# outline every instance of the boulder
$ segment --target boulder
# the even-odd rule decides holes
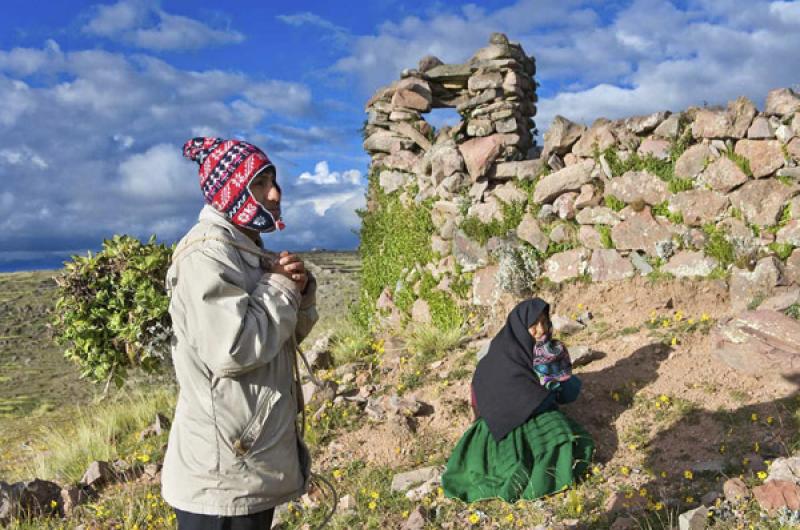
[[[523,191],[512,182],[507,182],[496,187],[491,191],[491,195],[506,204],[517,203],[527,204],[528,198],[528,194]]]
[[[578,239],[582,246],[594,250],[605,248],[601,235],[593,226],[587,225],[581,225],[578,232]]]
[[[58,514],[61,503],[61,488],[55,483],[39,479],[35,479],[30,481],[26,481],[9,484],[0,480],[0,525],[9,524],[14,518],[29,517],[36,517],[44,515],[53,515]]]
[[[707,162],[714,158],[710,148],[705,144],[695,144],[686,149],[676,161],[674,170],[675,176],[684,179],[690,179],[694,178],[701,173],[706,166]]]
[[[676,114],[672,114],[657,126],[653,132],[654,136],[669,139],[677,139],[680,132],[680,121],[683,114],[680,113]]]
[[[790,481],[778,480],[773,480],[753,488],[753,494],[760,507],[770,515],[774,516],[780,509],[787,509],[793,511],[800,510],[800,485]]]
[[[580,190],[581,186],[590,182],[593,178],[595,168],[595,164],[593,160],[586,160],[555,172],[542,178],[538,183],[535,189],[533,201],[540,204],[549,202],[565,192],[576,191]]]
[[[497,280],[498,265],[491,265],[480,269],[474,275],[472,285],[472,303],[479,306],[491,306],[496,303],[501,293]]]
[[[651,214],[649,208],[628,217],[612,228],[612,239],[617,249],[626,250],[641,250],[652,256],[657,256],[657,245],[666,240],[671,242],[671,234],[669,230],[657,222]]]
[[[516,178],[522,180],[532,180],[538,176],[544,168],[545,163],[543,159],[539,158],[530,160],[503,162],[499,162],[494,166],[495,172],[489,175],[492,179],[505,180]]]
[[[485,248],[477,242],[470,239],[461,230],[457,230],[454,236],[453,243],[453,254],[457,261],[461,266],[465,272],[471,272],[478,268],[486,265],[488,261],[488,254]]]
[[[442,143],[438,143],[432,146],[430,150],[426,152],[424,159],[430,164],[430,174],[434,182],[438,184],[451,175],[464,169],[464,162],[460,152],[454,141],[450,140]]]
[[[800,287],[794,286],[789,287],[783,287],[776,290],[775,294],[763,301],[758,307],[758,309],[767,309],[782,312],[800,301]]]
[[[405,492],[414,486],[430,480],[440,477],[443,471],[442,467],[438,466],[430,466],[396,474],[393,477],[390,488],[392,492]]]
[[[634,270],[630,260],[623,258],[615,249],[602,249],[593,251],[588,267],[588,271],[591,276],[593,281],[617,281],[629,278],[634,275]]]
[[[784,158],[780,142],[776,140],[754,140],[744,139],[737,142],[735,148],[735,153],[748,159],[751,171],[754,178],[761,178],[769,176],[784,165]]]
[[[784,272],[787,281],[794,283],[800,284],[800,249],[795,249],[787,259]]]
[[[502,87],[503,83],[503,75],[498,71],[482,71],[480,69],[470,77],[468,81],[468,89],[472,92],[478,92],[487,89],[493,89]]]
[[[640,145],[637,151],[638,154],[643,157],[650,156],[662,160],[668,160],[670,156],[671,143],[667,140],[652,138],[646,138]]]
[[[523,218],[520,224],[517,228],[517,236],[530,244],[540,252],[545,253],[549,245],[549,239],[546,234],[542,231],[538,221],[528,212]]]
[[[742,96],[733,101],[728,103],[728,111],[730,116],[731,122],[730,136],[734,138],[744,138],[754,118],[758,112],[753,102],[746,97]]]
[[[720,109],[699,109],[692,124],[692,134],[695,139],[716,138],[727,138],[733,136],[733,126],[731,117],[728,111]]]
[[[707,168],[699,176],[698,180],[701,184],[708,185],[715,191],[726,193],[749,180],[747,176],[736,163],[726,156],[721,156],[709,164]]]
[[[607,193],[614,196],[623,201],[630,204],[638,201],[642,201],[653,206],[661,203],[667,199],[669,195],[669,190],[666,183],[656,176],[646,171],[629,171],[620,177],[611,179],[607,187]]]
[[[433,68],[444,64],[438,57],[431,55],[425,55],[418,63],[418,67],[417,69],[421,72],[425,72]]]
[[[575,235],[574,231],[570,226],[565,223],[560,223],[551,229],[549,236],[550,240],[556,243],[561,243],[573,240]]]
[[[411,176],[409,173],[398,171],[384,170],[379,173],[379,184],[385,193],[391,193],[404,187]]]
[[[470,139],[459,145],[459,149],[465,163],[468,173],[474,182],[484,175],[498,156],[503,145],[502,139],[499,134],[489,136]]]
[[[86,486],[89,486],[95,489],[99,489],[108,484],[115,481],[117,477],[111,465],[105,461],[93,461],[88,467],[83,476],[80,483]]]
[[[741,313],[735,317],[721,321],[712,331],[711,335],[714,353],[722,362],[743,373],[755,376],[761,376],[769,374],[779,374],[785,377],[795,377],[800,371],[800,322],[780,312],[760,309]]]
[[[555,332],[564,335],[570,335],[578,332],[584,329],[585,326],[573,319],[556,314],[552,316],[551,323]]]
[[[575,208],[580,209],[590,206],[595,206],[599,204],[601,197],[594,185],[590,184],[585,184],[581,186],[579,194],[575,201]]]
[[[617,225],[621,220],[619,214],[610,208],[602,206],[595,206],[581,209],[575,217],[579,224],[592,225],[600,224],[612,226]]]
[[[474,217],[484,224],[488,224],[495,220],[500,221],[503,217],[502,208],[497,198],[490,196],[485,197],[485,202],[472,204],[469,208],[467,214],[468,217]]]
[[[787,151],[789,154],[789,156],[795,160],[800,162],[800,136],[797,136],[790,141],[787,145]]]
[[[800,191],[800,187],[796,184],[788,186],[774,179],[766,179],[755,181],[749,181],[729,195],[731,204],[742,212],[748,222],[760,226],[768,226],[776,224],[779,215],[785,203]]]
[[[393,125],[393,130],[403,135],[418,145],[424,150],[429,150],[432,145],[430,140],[419,130],[415,126],[408,122],[400,122]]]
[[[417,323],[428,324],[432,323],[432,319],[428,302],[420,298],[413,303],[411,310],[411,320]]]
[[[781,262],[773,255],[760,259],[752,271],[737,268],[733,269],[729,283],[731,306],[734,311],[739,311],[748,307],[754,300],[765,298],[773,293],[775,287],[784,283],[784,277]]]
[[[702,252],[688,251],[683,250],[679,252],[669,260],[670,261],[661,268],[662,271],[673,275],[677,277],[704,277],[710,275],[717,265],[717,261],[712,258],[705,256]]]
[[[796,247],[800,247],[800,220],[791,220],[776,233],[776,243],[789,244]]]
[[[610,147],[612,147],[616,144],[617,140],[612,131],[612,122],[604,118],[598,118],[587,131],[585,131],[573,147],[572,153],[580,157],[592,157],[597,149],[601,152]]]
[[[432,95],[430,87],[426,81],[412,77],[408,77],[398,82],[395,88],[395,92],[391,101],[393,107],[410,109],[422,112],[427,112],[431,111]]]
[[[725,481],[723,485],[723,492],[726,500],[733,503],[737,503],[749,498],[750,494],[749,489],[742,479],[738,478],[733,478]]]
[[[542,158],[546,160],[551,154],[564,155],[568,153],[570,149],[586,130],[586,126],[571,121],[563,117],[557,115],[553,120],[550,126],[544,134],[544,147],[542,150]]]
[[[727,196],[714,191],[704,190],[696,189],[698,190],[683,191],[671,196],[669,202],[669,209],[673,212],[680,212],[683,218],[684,224],[691,226],[700,226],[709,222],[713,222],[717,221],[719,217],[723,215],[727,209],[729,200]]]
[[[648,134],[659,126],[670,115],[669,111],[661,111],[643,116],[636,116],[625,119],[624,123],[629,131],[637,135],[641,135]]]
[[[467,136],[482,137],[490,135],[495,131],[494,123],[488,119],[473,119],[468,121],[467,126]]]
[[[552,256],[545,261],[544,266],[545,271],[543,275],[551,281],[558,283],[581,276],[585,273],[587,264],[588,252],[584,249],[575,249],[559,253]]]
[[[781,480],[793,482],[800,485],[800,456],[792,456],[790,457],[775,458],[769,468],[769,474],[766,481],[777,480]]]
[[[406,149],[410,149],[414,143],[407,138],[388,131],[381,130],[374,133],[367,137],[363,144],[363,148],[369,152],[378,152],[391,153]]]
[[[765,114],[770,115],[785,116],[800,111],[800,95],[796,94],[791,88],[783,88],[770,91],[766,97],[765,108]]]
[[[755,118],[747,133],[747,138],[754,140],[766,140],[775,138],[775,132],[771,126],[769,119],[763,116],[760,116]]]
[[[708,522],[708,515],[709,509],[705,506],[700,506],[698,507],[680,514],[678,520],[679,526],[679,530],[704,530]]]
[[[575,217],[575,204],[578,194],[574,192],[567,192],[556,198],[553,203],[553,207],[558,217],[565,221]]]

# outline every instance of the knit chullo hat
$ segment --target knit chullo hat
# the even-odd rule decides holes
[[[283,229],[283,222],[275,218],[269,211],[253,197],[249,189],[250,182],[261,172],[274,166],[265,153],[252,144],[238,140],[224,140],[219,138],[199,137],[187,141],[183,147],[183,156],[199,164],[200,185],[206,202],[222,213],[234,224],[264,232]]]

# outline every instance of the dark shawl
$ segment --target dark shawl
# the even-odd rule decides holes
[[[479,415],[485,420],[492,435],[498,443],[512,430],[525,422],[548,395],[548,391],[540,384],[537,374],[533,371],[533,351],[534,341],[528,329],[544,311],[549,315],[549,305],[538,297],[520,303],[511,312],[504,327],[491,341],[488,352],[478,363],[472,383]]]

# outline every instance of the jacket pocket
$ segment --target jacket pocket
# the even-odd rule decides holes
[[[265,387],[263,392],[259,398],[254,413],[242,430],[240,435],[232,441],[234,451],[238,457],[243,458],[247,456],[252,450],[254,445],[257,440],[270,413],[281,396],[279,391],[270,387]]]

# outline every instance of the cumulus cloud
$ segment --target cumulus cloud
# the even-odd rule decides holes
[[[197,168],[187,164],[180,151],[174,144],[157,144],[143,152],[131,156],[120,163],[119,170],[123,192],[137,198],[152,201],[176,201],[196,198],[198,194],[198,183]]]
[[[188,17],[170,14],[159,8],[155,2],[142,0],[121,0],[115,4],[96,6],[92,17],[83,27],[83,31],[88,34],[116,40],[142,48],[153,50],[192,50],[214,45],[243,42],[244,38],[243,34],[229,29],[215,29],[202,22]]]
[[[306,172],[301,173],[298,179],[299,183],[311,183],[324,186],[329,185],[333,185],[342,183],[356,185],[361,184],[361,172],[354,169],[346,170],[342,172],[331,172],[327,161],[320,161],[315,166],[314,173]]]

